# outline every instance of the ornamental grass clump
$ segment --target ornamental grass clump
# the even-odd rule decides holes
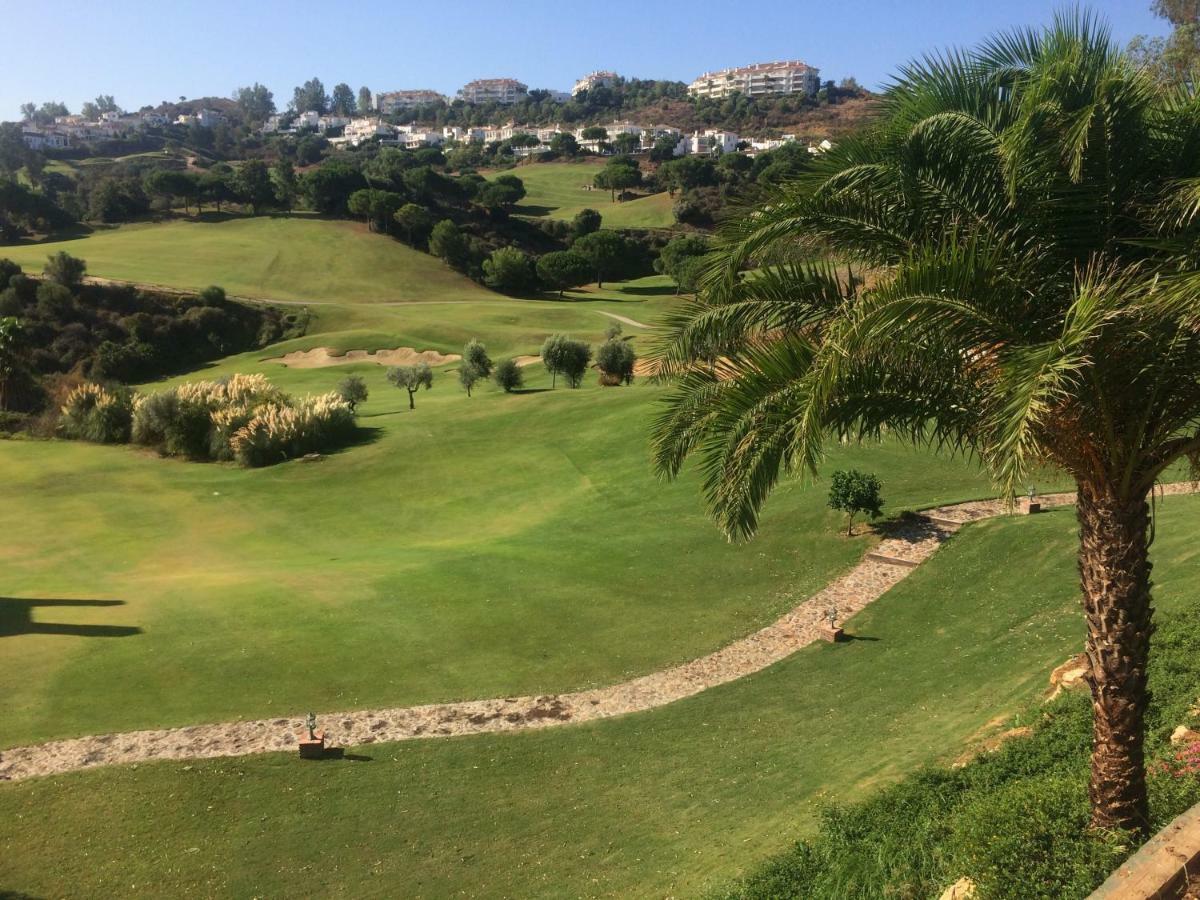
[[[133,396],[129,391],[121,389],[110,390],[93,383],[84,383],[73,389],[67,396],[61,411],[60,427],[65,436],[75,439],[104,443],[123,443],[129,441],[133,406]]]
[[[268,404],[259,408],[252,417],[231,436],[229,445],[235,459],[243,465],[254,467],[269,465],[290,458],[344,444],[353,436],[355,422],[349,404],[335,392],[319,396],[303,398],[294,405]]]
[[[237,375],[217,381],[191,383],[137,398],[133,410],[131,435],[133,442],[158,449],[162,454],[199,460],[236,461],[247,466],[265,466],[312,452],[327,450],[347,443],[353,436],[356,422],[350,404],[336,393],[293,399],[259,375]]]

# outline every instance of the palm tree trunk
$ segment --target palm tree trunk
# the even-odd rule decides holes
[[[1149,508],[1144,497],[1120,498],[1102,489],[1080,483],[1077,508],[1080,531],[1079,566],[1087,627],[1088,682],[1093,701],[1093,740],[1090,796],[1093,827],[1124,829],[1146,834],[1150,825],[1143,748],[1145,711],[1148,704],[1147,669],[1151,631],[1150,563],[1148,558]]]

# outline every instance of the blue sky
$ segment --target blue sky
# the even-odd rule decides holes
[[[514,76],[534,87],[569,89],[576,77],[599,67],[628,76],[689,80],[704,70],[781,58],[800,58],[820,68],[824,79],[855,75],[864,85],[879,86],[902,61],[934,48],[972,44],[996,29],[1047,22],[1059,4],[1021,0],[841,0],[819,3],[773,0],[734,3],[703,0],[628,3],[528,0],[521,2],[310,2],[306,0],[154,0],[0,0],[0,19],[6,27],[4,79],[0,79],[0,119],[14,118],[22,101],[64,100],[75,112],[83,101],[105,92],[129,110],[181,96],[230,95],[237,86],[260,81],[272,89],[281,108],[295,85],[316,74],[330,90],[338,81],[379,90],[426,87],[450,93],[474,77]],[[1167,29],[1149,11],[1150,0],[1109,0],[1092,4],[1122,43],[1138,33],[1162,34]]]

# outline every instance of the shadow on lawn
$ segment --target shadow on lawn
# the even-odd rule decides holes
[[[112,625],[91,625],[33,621],[33,609],[45,607],[109,607],[125,605],[123,600],[35,599],[27,599],[0,597],[0,638],[24,634],[53,634],[92,637],[124,637],[143,633],[141,627]]]

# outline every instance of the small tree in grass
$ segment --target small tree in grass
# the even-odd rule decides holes
[[[883,502],[881,495],[881,483],[875,475],[862,473],[857,470],[839,470],[832,474],[828,505],[832,509],[843,511],[848,514],[848,524],[847,535],[853,535],[853,520],[856,513],[867,512],[875,519],[880,515]]]
[[[485,345],[476,339],[472,339],[465,345],[463,355],[463,362],[475,368],[479,373],[481,378],[489,378],[493,369],[493,363],[487,353]]]
[[[464,359],[459,368],[458,373],[460,384],[465,390],[470,399],[474,386],[485,377],[474,365]]]
[[[601,372],[601,384],[606,385],[631,384],[633,380],[636,355],[631,344],[614,335],[602,345],[597,353],[597,364]]]
[[[574,340],[564,335],[553,335],[544,342],[541,352],[543,363],[552,376],[552,388],[556,383],[556,376],[562,373],[571,387],[576,388],[580,386],[591,357],[591,348],[585,342]]]
[[[364,379],[358,375],[349,375],[342,380],[338,386],[337,395],[349,405],[351,412],[356,412],[357,404],[368,399],[369,392]]]
[[[508,359],[500,362],[496,367],[494,373],[494,378],[498,386],[502,388],[507,394],[523,387],[523,373],[521,368],[514,359]]]
[[[410,366],[390,367],[387,372],[388,381],[398,387],[406,390],[408,394],[410,409],[415,409],[414,396],[422,388],[428,390],[432,387],[433,373],[428,363],[422,362]]]

